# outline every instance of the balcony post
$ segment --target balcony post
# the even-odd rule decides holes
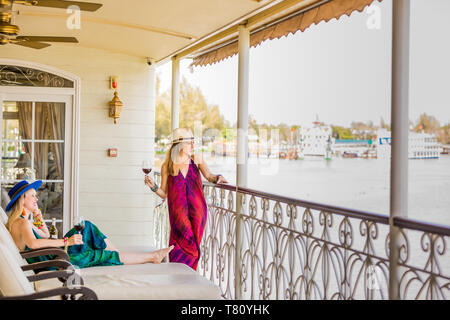
[[[172,77],[171,100],[171,131],[179,127],[179,112],[180,106],[179,102],[180,88],[180,71],[179,67],[180,61],[176,56],[172,58]]]
[[[249,56],[250,36],[249,29],[244,25],[240,25],[239,28],[238,46],[239,50],[238,73],[238,101],[237,124],[237,146],[236,163],[237,167],[236,172],[236,184],[237,188],[242,187],[247,187],[248,147],[248,101],[249,79]],[[236,192],[236,215],[235,270],[235,299],[242,299],[241,264],[242,266],[242,245],[243,235],[242,214],[244,211],[243,202],[245,195]]]
[[[394,217],[406,217],[408,212],[408,145],[409,123],[409,60],[410,42],[409,38],[410,34],[410,0],[393,0],[392,39],[392,84],[391,119],[392,127],[391,132],[392,136],[391,143],[391,165],[390,188],[390,220],[389,277],[389,300],[397,300],[400,298],[399,285],[398,255],[401,244],[400,229],[393,225],[393,221]]]

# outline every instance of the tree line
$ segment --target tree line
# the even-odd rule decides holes
[[[226,129],[231,128],[236,129],[236,123],[232,124],[221,114],[218,105],[209,105],[199,87],[194,87],[188,83],[187,79],[183,77],[180,86],[180,127],[187,127],[194,130],[194,121],[201,121],[204,128],[219,130],[224,138],[226,137]],[[376,135],[376,131],[381,128],[391,130],[390,124],[386,123],[382,117],[378,126],[371,121],[365,122],[353,121],[349,127],[334,125],[330,125],[332,129],[332,136],[337,139],[341,139],[345,140],[374,139]],[[165,138],[170,134],[171,128],[171,98],[170,91],[160,92],[160,80],[158,76],[156,79],[156,112],[155,131],[157,139]],[[433,116],[423,113],[415,123],[409,121],[413,131],[435,134],[438,141],[444,144],[450,144],[450,123],[441,126],[438,120]],[[249,115],[249,134],[258,134],[261,129],[265,129],[269,140],[271,129],[278,129],[279,137],[280,141],[289,141],[291,136],[291,129],[296,135],[297,129],[301,127],[300,125],[288,125],[283,123],[277,124],[258,123],[252,115]],[[320,125],[326,125],[323,123],[319,122]]]

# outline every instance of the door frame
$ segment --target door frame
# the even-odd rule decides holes
[[[11,65],[30,68],[54,74],[74,82],[74,88],[69,88],[5,86],[0,86],[0,105],[2,106],[4,100],[23,101],[66,102],[65,145],[65,157],[68,163],[65,163],[64,178],[64,188],[65,192],[64,199],[63,226],[63,233],[67,232],[73,224],[78,215],[79,191],[79,153],[80,131],[80,97],[81,81],[80,77],[68,72],[49,66],[33,62],[0,58],[0,64],[5,65]],[[0,112],[0,133],[3,125],[2,116],[2,112]],[[2,142],[2,138],[0,134],[0,143]]]

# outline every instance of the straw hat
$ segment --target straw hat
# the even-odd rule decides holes
[[[185,141],[194,141],[195,139],[193,135],[191,130],[188,128],[175,128],[177,129],[173,130],[169,137],[170,140],[172,144]]]

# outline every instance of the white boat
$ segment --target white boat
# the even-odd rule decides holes
[[[432,134],[421,132],[420,133],[409,131],[408,154],[408,159],[438,159],[442,150],[434,134]],[[390,157],[391,147],[391,132],[384,129],[377,132],[376,147],[377,145],[377,154],[378,158],[385,158]]]
[[[330,157],[330,146],[333,140],[331,136],[332,134],[332,130],[331,126],[326,125],[322,125],[317,121],[313,122],[314,126],[310,127],[302,127],[298,129],[299,149],[299,154],[301,158],[316,157]]]

